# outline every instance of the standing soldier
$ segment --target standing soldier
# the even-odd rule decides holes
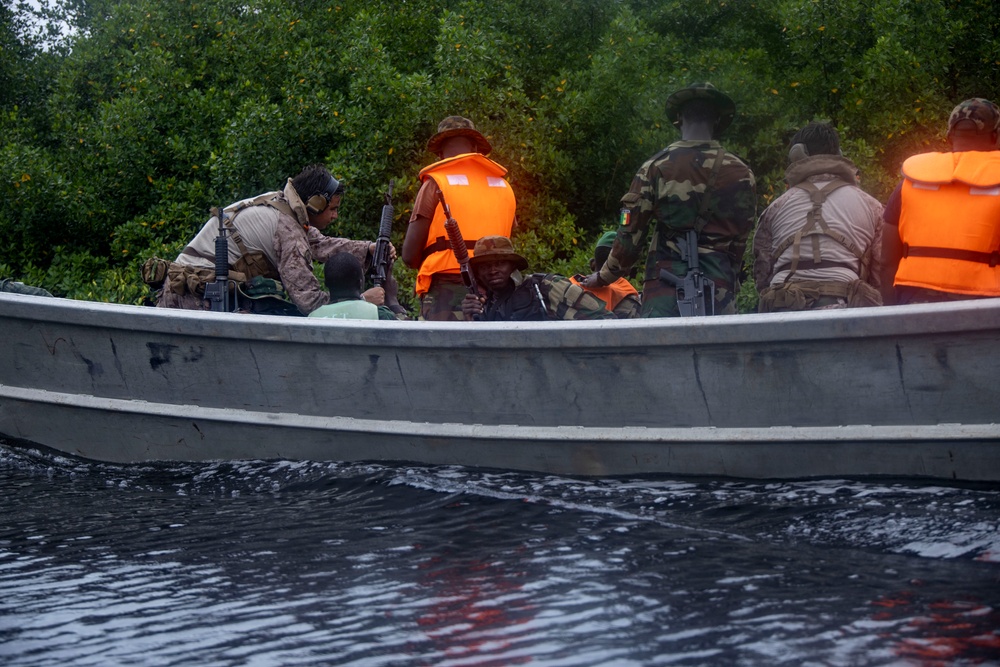
[[[471,120],[458,116],[448,116],[438,126],[437,133],[428,141],[427,149],[438,156],[439,160],[420,171],[422,184],[414,203],[413,211],[403,242],[402,257],[407,266],[418,269],[415,290],[421,302],[420,319],[442,321],[463,320],[462,302],[467,292],[444,225],[446,217],[440,202],[442,195],[459,227],[471,254],[477,240],[490,235],[509,236],[514,225],[516,201],[510,185],[505,179],[506,169],[486,157],[492,150],[491,144],[474,126]]]
[[[717,138],[732,122],[735,112],[734,101],[709,83],[696,83],[673,93],[667,100],[666,111],[669,120],[680,129],[681,139],[650,158],[638,171],[627,194],[622,197],[621,224],[607,263],[581,283],[588,288],[605,286],[628,274],[650,239],[642,296],[642,317],[670,317],[680,315],[678,285],[663,276],[684,276],[696,266],[714,286],[714,302],[703,303],[702,312],[721,314],[735,313],[735,300],[744,250],[756,213],[755,179],[753,173],[739,158],[722,147]],[[693,262],[686,245],[692,229],[697,239],[697,260]]]

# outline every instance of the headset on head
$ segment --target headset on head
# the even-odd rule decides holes
[[[329,180],[324,190],[320,193],[310,196],[306,203],[306,207],[308,212],[315,215],[321,214],[327,208],[340,187],[339,181],[331,175],[329,175]]]

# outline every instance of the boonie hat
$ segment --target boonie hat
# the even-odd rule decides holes
[[[698,82],[676,91],[669,96],[666,103],[666,115],[672,124],[679,127],[680,121],[680,111],[685,104],[696,99],[704,99],[714,104],[720,114],[716,132],[720,134],[731,124],[734,118],[736,109],[735,102],[727,95],[720,91],[712,84],[708,82]]]
[[[514,262],[516,270],[525,270],[528,265],[527,260],[515,252],[510,239],[504,236],[485,236],[477,241],[474,247],[473,254],[469,261],[474,266],[480,262],[505,260]]]
[[[976,126],[978,133],[986,133],[1000,130],[1000,109],[995,103],[983,98],[972,98],[959,103],[952,111],[949,120],[948,127],[949,133],[956,124],[965,120],[971,120]]]
[[[427,150],[433,153],[439,153],[442,143],[451,137],[462,136],[472,139],[478,151],[484,155],[488,155],[492,149],[490,142],[476,129],[472,121],[460,116],[448,116],[439,123],[436,134],[431,137],[427,144]]]

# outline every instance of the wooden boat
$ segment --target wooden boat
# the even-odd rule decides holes
[[[802,478],[818,476],[911,476],[961,480],[1000,481],[1000,299],[842,311],[615,322],[471,323],[370,322],[188,312],[0,293],[0,435],[95,460],[118,462],[244,459],[366,460],[460,465],[589,476],[656,473],[764,478]]]

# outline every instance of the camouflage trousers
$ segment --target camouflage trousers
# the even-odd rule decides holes
[[[419,319],[429,321],[465,321],[461,305],[468,291],[459,274],[437,274],[432,277],[431,285],[427,293],[421,297],[421,305]]]
[[[642,305],[640,317],[647,318],[672,317],[680,317],[678,302],[677,291],[674,287],[659,279],[645,281],[641,299]],[[739,288],[731,283],[715,278],[715,315],[736,314],[736,296]]]

